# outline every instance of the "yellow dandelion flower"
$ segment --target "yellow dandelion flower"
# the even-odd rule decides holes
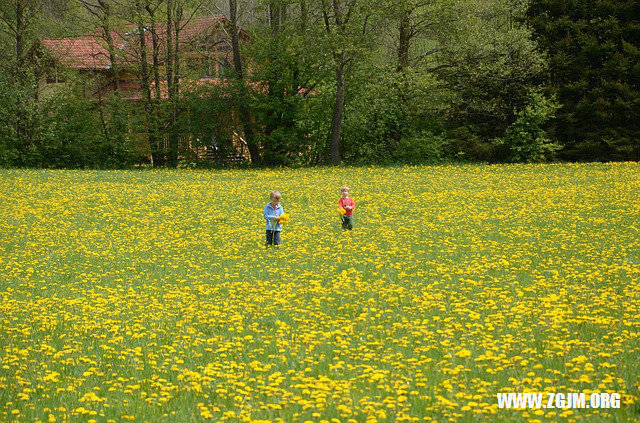
[[[290,220],[290,216],[288,213],[284,213],[279,217],[278,222],[281,225],[283,225],[289,222]]]

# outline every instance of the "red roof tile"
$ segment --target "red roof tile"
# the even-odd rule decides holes
[[[110,63],[107,49],[102,45],[101,40],[91,36],[84,36],[76,38],[43,39],[42,44],[49,49],[58,60],[64,65],[71,68],[80,69],[110,69]]]
[[[76,69],[110,69],[110,63],[108,51],[101,30],[97,29],[92,34],[74,38],[43,39],[42,44],[65,66]],[[128,24],[121,30],[114,30],[111,35],[116,48],[117,64],[124,66],[132,66],[139,63],[139,51],[136,47],[139,41],[139,37],[135,32],[137,28],[135,24]],[[208,30],[228,21],[224,16],[211,16],[207,17],[194,18],[181,24],[180,31],[179,46],[183,46],[195,40],[198,36],[207,34]],[[157,23],[156,31],[161,51],[165,50],[166,34],[166,24]],[[148,52],[148,62],[152,60],[151,54],[152,36],[149,30],[145,35]],[[164,54],[160,53],[160,59],[164,59]]]

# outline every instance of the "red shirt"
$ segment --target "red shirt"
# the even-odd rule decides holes
[[[339,199],[338,205],[346,210],[345,216],[352,216],[353,214],[353,209],[354,207],[355,209],[355,204],[354,200],[350,197],[346,198],[343,197]],[[349,206],[353,208],[352,209],[346,209],[345,206]]]

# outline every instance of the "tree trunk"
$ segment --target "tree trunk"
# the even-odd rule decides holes
[[[405,131],[406,117],[409,99],[408,100],[409,84],[407,70],[410,64],[410,58],[409,54],[412,36],[414,36],[411,24],[411,19],[412,9],[405,8],[401,12],[399,23],[399,33],[398,54],[397,71],[400,75],[400,83],[393,85],[397,89],[403,118],[399,121],[400,125],[398,125],[397,130],[393,131],[390,138],[398,144],[402,138]]]
[[[300,27],[302,31],[306,31],[308,19],[308,11],[307,7],[306,0],[300,0]]]
[[[167,92],[170,110],[170,117],[168,135],[169,133],[168,144],[168,158],[169,164],[173,167],[178,166],[178,138],[176,124],[177,126],[177,94],[174,89],[175,84],[173,79],[174,77],[174,69],[173,30],[174,21],[173,16],[174,0],[168,0],[167,7],[167,33],[166,37],[167,51],[166,67],[167,79]]]
[[[279,20],[280,16],[279,11],[279,5],[277,5],[275,1],[271,1],[268,6],[269,14],[269,20],[272,32],[273,33],[277,33],[277,29],[279,26]]]
[[[328,144],[330,164],[337,165],[341,162],[341,131],[344,112],[345,100],[345,70],[347,63],[352,59],[347,57],[347,53],[344,47],[337,47],[333,52],[334,63],[336,67],[336,101],[335,103],[330,136]],[[346,6],[337,0],[333,0],[331,9],[324,0],[322,2],[322,10],[327,36],[332,37],[334,33],[340,36],[346,36],[348,22],[358,1],[347,2]],[[331,15],[333,18],[333,25],[331,22]],[[343,11],[343,6],[348,7]]]
[[[243,97],[245,97],[246,87],[244,79],[241,55],[239,42],[239,38],[237,20],[237,5],[236,0],[229,0],[231,24],[231,31],[233,58],[236,78]],[[251,158],[252,164],[260,164],[260,158],[259,151],[255,143],[253,130],[250,113],[244,102],[244,98],[242,98],[238,106],[243,130]]]
[[[145,103],[151,103],[151,96],[148,66],[147,58],[147,54],[145,34],[145,29],[142,23],[138,22],[137,28],[139,37],[140,47],[140,76],[144,98]]]
[[[167,26],[166,33],[166,48],[167,52],[166,61],[167,87],[168,96],[170,100],[173,99],[173,30],[173,14],[174,0],[168,0],[167,9],[167,18],[166,22]]]
[[[410,20],[411,12],[408,10],[403,10],[400,17],[399,28],[399,35],[398,58],[397,70],[400,72],[405,70],[409,65],[409,51],[411,35],[411,25]]]
[[[164,165],[164,160],[163,153],[159,145],[156,127],[154,106],[151,96],[149,71],[148,67],[145,28],[142,22],[142,8],[138,0],[137,3],[137,25],[140,47],[140,72],[139,76],[142,90],[144,95],[143,100],[143,104],[147,126],[149,142],[151,149],[152,159],[154,167]]]
[[[107,45],[112,75],[112,82],[114,91],[119,95],[119,78],[117,64],[116,51],[110,28],[110,20],[111,16],[110,11],[110,5],[104,0],[98,0],[98,3],[102,10],[101,23],[101,27],[103,31],[104,38]]]
[[[269,4],[269,13],[271,29],[273,34],[276,34],[280,32],[280,29],[287,16],[287,5],[283,4],[276,0],[271,0]]]
[[[158,120],[160,119],[159,106],[162,100],[162,95],[160,83],[159,54],[159,42],[155,20],[155,10],[151,7],[149,2],[147,1],[145,9],[149,15],[150,21],[150,27],[152,46],[152,67],[154,82],[154,96],[152,100],[154,113],[154,127],[156,130],[155,137],[156,137],[162,159],[162,164],[165,165],[169,164],[168,159],[168,139],[163,135],[159,129],[163,125]]]
[[[97,108],[100,120],[103,139],[105,143],[109,138],[108,126],[104,111],[104,102],[102,94],[102,89],[100,88],[101,82],[99,82],[99,88],[97,91],[98,97]]]
[[[24,63],[24,35],[26,28],[24,20],[24,7],[21,1],[18,0],[16,4],[16,33],[15,31],[16,39],[16,76],[20,79],[24,79],[23,71]]]
[[[181,5],[178,5],[174,18],[175,37],[174,44],[174,65],[173,69],[174,79],[173,89],[177,97],[180,91],[179,87],[180,79],[180,66],[179,39],[181,30],[180,26],[183,14],[183,10]]]
[[[159,44],[158,37],[155,24],[155,10],[151,8],[150,4],[146,3],[146,9],[150,18],[150,30],[152,37],[152,58],[154,81],[155,85],[154,89],[155,93],[155,99],[158,103],[161,99],[160,74],[159,71]]]
[[[20,104],[16,113],[16,133],[21,144],[25,147],[24,150],[26,153],[32,143],[28,126],[28,114],[25,102],[28,97],[26,90],[27,88],[27,78],[24,59],[26,23],[24,19],[24,6],[21,0],[17,0],[15,9],[16,15],[15,37],[16,45],[15,82],[19,89],[20,94],[19,99],[22,100],[22,104]],[[26,163],[26,156],[22,164]]]
[[[341,158],[341,129],[344,111],[345,95],[345,52],[343,51],[337,55],[336,66],[336,101],[333,114],[331,135],[330,138],[330,162],[334,165],[339,165]]]

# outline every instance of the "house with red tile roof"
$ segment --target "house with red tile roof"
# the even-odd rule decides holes
[[[65,81],[65,75],[71,70],[88,76],[98,77],[102,76],[102,84],[87,90],[86,95],[92,97],[100,97],[114,90],[113,73],[117,72],[121,97],[126,100],[139,100],[142,94],[138,72],[141,61],[139,33],[136,25],[128,24],[111,31],[117,69],[112,69],[109,51],[103,32],[99,29],[90,34],[78,37],[60,38],[47,38],[40,40],[41,49],[49,60],[46,78],[46,84],[57,84]],[[178,54],[182,76],[188,75],[191,80],[199,80],[203,83],[218,83],[232,67],[231,45],[229,31],[229,20],[223,16],[209,16],[193,18],[179,23]],[[158,23],[155,28],[159,53],[158,58],[161,78],[162,96],[166,98],[166,76],[164,68],[166,57],[166,26]],[[147,63],[152,64],[152,34],[150,30],[145,30],[145,40],[147,48]],[[241,30],[241,39],[248,40],[248,34]],[[45,85],[44,90],[51,89],[50,85]]]
[[[110,36],[114,47],[115,69],[110,58],[110,52],[102,29],[97,29],[89,34],[77,37],[41,39],[40,45],[43,57],[47,58],[47,71],[41,92],[45,95],[65,85],[66,74],[75,73],[83,76],[85,97],[98,100],[105,99],[116,90],[114,81],[117,77],[119,98],[134,103],[142,101],[144,92],[141,85],[140,70],[141,59],[140,38],[137,25],[129,23],[111,31]],[[179,87],[181,93],[192,92],[208,86],[223,86],[230,83],[226,78],[233,66],[229,20],[223,16],[208,16],[189,19],[179,23],[178,52],[180,70]],[[154,26],[158,51],[158,89],[151,70],[149,77],[149,87],[152,97],[168,98],[168,86],[166,78],[166,25],[157,22]],[[232,144],[240,156],[249,157],[248,150],[242,137],[232,130]],[[149,66],[153,65],[153,35],[150,28],[145,28],[146,59]],[[251,91],[267,93],[267,85],[258,82],[246,82]],[[301,95],[314,94],[312,90],[299,87],[297,94]],[[239,39],[249,41],[249,34],[241,30]],[[235,126],[232,110],[228,117],[230,126]],[[209,155],[205,148],[204,153],[198,149],[197,155]],[[191,148],[190,140],[184,140],[187,144]]]
[[[140,38],[137,25],[129,23],[111,31],[110,36],[113,43],[116,69],[112,65],[105,35],[100,27],[89,34],[77,37],[40,39],[39,53],[45,58],[46,76],[41,79],[41,94],[48,95],[65,85],[68,75],[84,76],[84,96],[98,100],[105,98],[116,90],[115,77],[118,82],[119,99],[132,102],[139,102],[143,97],[140,74],[141,55]],[[181,92],[208,85],[226,84],[225,79],[233,65],[229,21],[225,16],[194,17],[180,22],[177,48],[180,71],[179,86]],[[163,99],[168,98],[165,61],[167,44],[166,24],[156,23],[154,27],[158,51],[159,89],[155,90],[156,82],[150,69],[149,88],[153,97],[158,94]],[[149,65],[153,65],[153,34],[150,28],[145,28],[146,57]],[[240,156],[248,157],[248,151],[242,137],[234,132],[232,142]],[[209,156],[211,152],[201,146],[196,148],[198,156]],[[239,39],[246,41],[250,38],[245,31],[241,30]],[[190,149],[191,142],[186,140]],[[175,34],[171,34],[175,43]]]

